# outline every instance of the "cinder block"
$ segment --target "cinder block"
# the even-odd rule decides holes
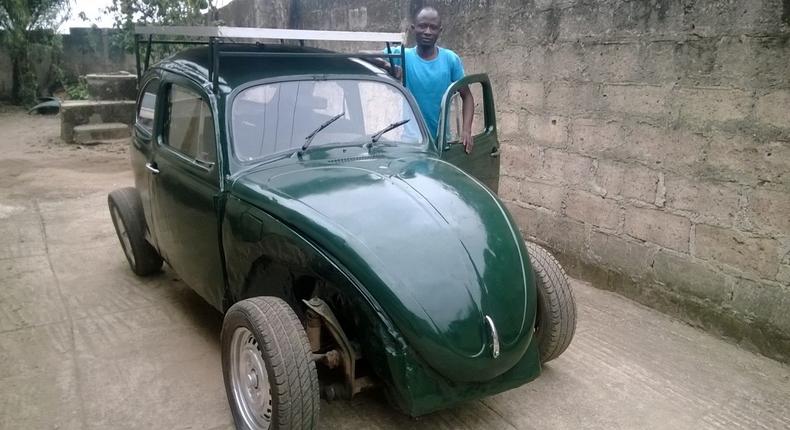
[[[655,255],[653,267],[654,278],[683,294],[689,294],[704,300],[709,300],[714,303],[723,303],[728,301],[732,290],[729,282],[729,278],[720,272],[715,270],[703,261],[687,255],[680,255],[662,250]]]
[[[780,284],[785,285],[790,285],[790,265],[786,264],[781,264],[776,279]]]
[[[778,184],[790,185],[790,142],[775,141],[763,143],[750,136],[742,135],[734,135],[722,132],[714,132],[711,137],[711,144],[704,164],[705,176],[714,179],[753,185],[763,182]]]
[[[526,82],[518,80],[508,82],[508,101],[514,108],[522,106],[538,107],[542,106],[543,102],[544,91],[542,82]]]
[[[596,82],[630,82],[639,81],[643,67],[640,61],[639,43],[629,41],[621,43],[602,43],[598,42],[574,44],[583,65],[581,79]]]
[[[587,189],[593,181],[593,163],[591,158],[572,153],[566,152],[556,149],[546,149],[544,152],[544,162],[540,177],[548,179],[552,178],[557,181],[570,185],[580,185]]]
[[[606,84],[601,89],[601,96],[608,110],[629,115],[642,115],[661,116],[669,113],[669,106],[667,101],[672,87],[666,86],[638,85],[632,84]]]
[[[633,278],[644,278],[651,270],[651,265],[656,249],[645,243],[622,239],[613,235],[597,231],[592,231],[590,238],[589,254],[591,255],[593,262]]]
[[[695,227],[695,255],[700,259],[711,260],[731,266],[738,269],[755,273],[764,278],[774,279],[778,271],[779,261],[779,243],[774,239],[749,236],[735,230],[700,224]]]
[[[497,127],[500,134],[505,138],[510,137],[517,135],[518,131],[518,121],[519,123],[518,113],[514,112],[497,112]],[[477,123],[482,125],[482,118]]]
[[[778,191],[762,189],[757,189],[753,190],[748,194],[749,206],[749,217],[758,228],[782,235],[790,235],[790,191]]]
[[[561,211],[565,193],[564,188],[552,185],[530,181],[525,181],[521,183],[520,192],[520,200],[533,205],[543,207],[559,213]]]
[[[666,192],[666,206],[671,208],[689,211],[699,216],[695,221],[725,226],[732,226],[740,209],[739,205],[740,197],[737,189],[731,186],[713,184],[698,179],[694,181],[674,176],[667,176],[665,180]]]
[[[551,79],[568,83],[572,83],[588,81],[585,76],[586,65],[583,61],[583,56],[580,54],[582,47],[575,43],[561,42],[556,43],[546,44],[540,45],[544,50],[544,72],[550,73]]]
[[[562,113],[579,113],[596,111],[598,104],[597,89],[595,85],[590,83],[580,83],[573,85],[557,82],[553,82],[547,85],[547,91],[546,106],[551,112]]]
[[[614,32],[618,28],[613,21],[613,14],[611,8],[602,7],[601,3],[594,2],[592,3],[575,0],[554,0],[554,7],[561,10],[562,14],[559,23],[559,35],[558,40],[579,43],[580,39],[584,40],[586,45],[588,41],[600,39],[602,35],[608,35]]]
[[[510,176],[505,176],[501,175],[499,182],[498,195],[501,200],[508,201],[513,201],[518,199],[520,195],[521,180]]]
[[[502,154],[501,174],[518,178],[523,178],[526,176],[534,177],[542,171],[542,159],[539,146],[531,145],[521,145],[503,144],[501,148]]]
[[[602,227],[613,231],[619,227],[622,211],[619,205],[616,201],[608,199],[592,194],[580,191],[571,191],[568,196],[566,204],[566,215],[577,220],[596,226]]]
[[[571,124],[572,136],[572,146],[577,151],[581,153],[594,155],[599,154],[607,154],[613,152],[614,148],[624,145],[626,141],[627,131],[623,124],[618,122],[592,119],[574,119]]]
[[[757,37],[750,37],[746,36],[717,38],[715,65],[713,71],[713,76],[717,77],[721,84],[741,88],[790,88],[790,64],[787,60],[790,56],[790,46],[787,42],[786,36],[768,36],[763,34]]]
[[[650,164],[657,169],[661,168],[674,170],[681,169],[687,170],[688,166],[695,166],[700,159],[703,151],[709,141],[704,136],[686,128],[674,129],[653,126],[646,124],[632,124],[630,128],[630,133],[625,144],[617,148],[615,154],[619,157],[628,158]]]
[[[680,88],[675,91],[672,98],[674,102],[674,109],[678,110],[681,120],[692,122],[696,122],[741,120],[749,116],[753,100],[750,92],[733,89],[711,88]]]
[[[786,128],[790,128],[790,90],[780,90],[765,95],[759,98],[756,105],[756,117],[758,121],[769,124],[776,127]]]
[[[538,238],[540,242],[545,243],[551,248],[561,253],[573,255],[582,255],[585,244],[585,229],[583,224],[543,209],[525,208],[512,203],[505,203],[515,219],[525,237],[531,237]]]
[[[673,170],[689,170],[701,157],[702,151],[707,145],[707,139],[703,136],[684,129],[669,129],[662,127],[657,127],[642,123],[633,123],[625,124],[620,122],[589,119],[578,119],[573,121],[571,147],[583,154],[623,161],[630,161],[649,165],[656,168],[669,168]]]
[[[664,247],[685,253],[689,253],[689,243],[691,222],[686,218],[658,210],[630,207],[626,207],[624,229],[625,233],[632,237],[657,244]]]
[[[656,196],[657,185],[659,181],[659,173],[641,166],[634,166],[621,163],[604,160],[599,160],[595,176],[595,190],[610,198],[617,196],[635,199],[652,204],[655,200]]]
[[[774,285],[763,282],[758,282],[740,278],[735,280],[731,305],[736,311],[744,315],[745,319],[756,322],[761,325],[768,325],[786,333],[790,330],[790,292],[790,286]]]
[[[543,146],[562,148],[566,147],[569,139],[567,119],[563,117],[555,116],[548,116],[526,115],[525,131],[531,142],[537,143]]]

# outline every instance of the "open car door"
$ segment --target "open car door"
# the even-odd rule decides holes
[[[500,151],[496,128],[495,111],[492,89],[488,76],[484,74],[477,74],[467,76],[456,82],[448,88],[443,97],[441,109],[437,142],[442,159],[459,167],[482,182],[496,193],[498,188],[500,165]],[[472,129],[472,135],[474,146],[472,153],[467,155],[461,142],[462,120],[462,103],[459,90],[468,86],[474,97],[475,111]]]

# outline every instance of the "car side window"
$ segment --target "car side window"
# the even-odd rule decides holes
[[[152,134],[153,128],[154,116],[156,101],[156,95],[160,81],[157,79],[153,79],[146,84],[139,102],[136,120],[136,123],[143,129]]]
[[[172,83],[168,91],[167,108],[167,116],[165,123],[164,143],[168,146],[188,157],[206,163],[214,163],[216,159],[216,150],[214,128],[210,106],[196,92]]]

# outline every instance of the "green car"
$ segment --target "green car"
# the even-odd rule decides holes
[[[111,217],[131,269],[140,277],[159,272],[164,262],[204,299],[224,315],[221,340],[223,374],[230,407],[238,429],[315,428],[321,399],[350,398],[365,389],[383,390],[394,407],[414,417],[519,386],[539,376],[541,364],[560,355],[570,343],[576,325],[576,308],[567,277],[555,259],[537,244],[525,243],[511,215],[496,195],[500,165],[492,88],[486,75],[467,76],[446,91],[439,142],[431,139],[415,101],[399,82],[361,58],[289,44],[212,43],[185,50],[149,68],[141,78],[131,157],[136,186],[113,191],[108,198]],[[453,138],[453,94],[466,85],[479,87],[479,130],[470,156]]]

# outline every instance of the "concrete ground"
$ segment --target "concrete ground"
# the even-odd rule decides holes
[[[218,346],[221,317],[169,271],[147,279],[136,278],[129,269],[116,238],[106,207],[106,194],[114,188],[132,185],[126,145],[118,144],[79,148],[58,143],[58,118],[32,117],[6,107],[0,114],[0,429],[230,429],[232,424],[223,387]],[[698,429],[711,428],[773,429],[790,428],[790,368],[744,350],[628,300],[573,281],[579,308],[578,332],[566,354],[547,365],[538,381],[504,393],[415,420],[396,413],[375,392],[347,402],[322,403],[322,428],[497,429]]]

